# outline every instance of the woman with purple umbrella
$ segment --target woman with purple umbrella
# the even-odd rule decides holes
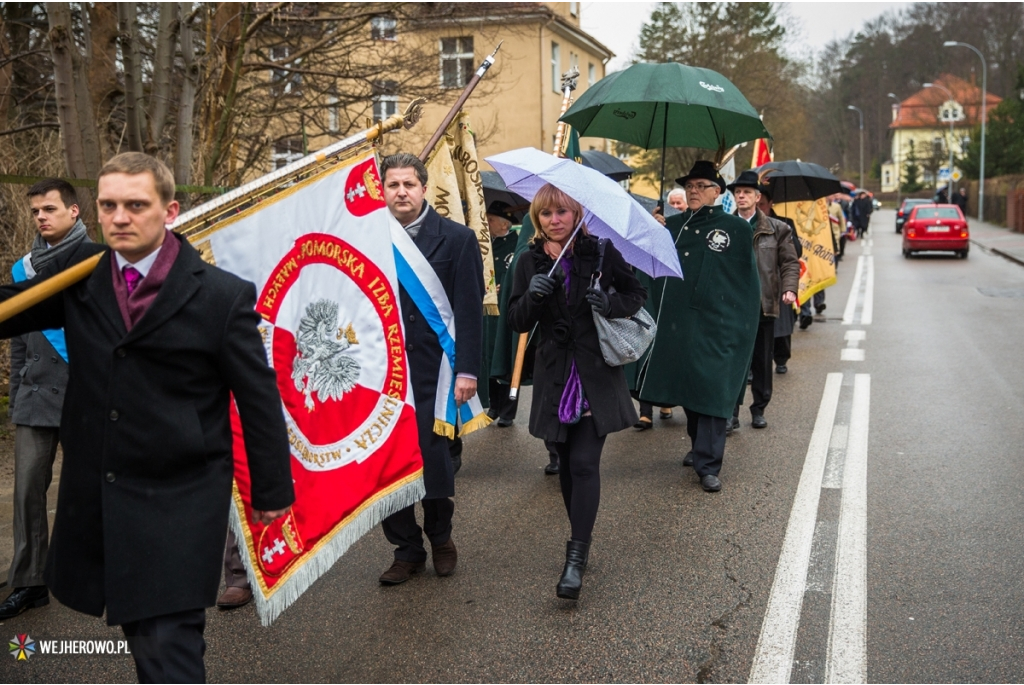
[[[611,367],[604,361],[594,320],[595,313],[610,319],[634,316],[646,300],[646,292],[619,251],[608,241],[602,248],[583,223],[584,207],[550,183],[538,189],[530,207],[530,217],[537,231],[530,249],[517,262],[509,305],[509,325],[519,333],[538,327],[538,341],[534,371],[529,433],[553,446],[558,453],[560,486],[571,526],[564,569],[555,591],[559,598],[577,600],[580,593],[600,498],[599,458],[607,435],[631,426],[638,420],[622,367]]]

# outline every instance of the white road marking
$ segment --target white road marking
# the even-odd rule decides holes
[[[873,256],[869,256],[866,261],[865,276],[866,281],[863,301],[861,310],[860,325],[871,325],[873,317],[873,302],[874,280],[874,267]]]
[[[790,678],[816,520],[824,469],[833,430],[843,376],[841,373],[830,373],[827,377],[814,429],[812,434],[791,513],[749,678],[749,683],[788,683]]]
[[[844,338],[848,342],[856,342],[858,343],[866,339],[866,331],[860,330],[850,330],[845,333]]]
[[[846,332],[844,337],[847,342],[847,347],[841,350],[841,361],[865,361],[865,350],[859,348],[860,342],[866,339],[866,332],[861,330],[851,330]]]
[[[869,374],[857,374],[855,378],[848,441],[845,459],[836,559],[836,564],[825,674],[825,683],[865,683],[867,679],[866,629],[866,525],[867,513],[866,488],[871,378]]]
[[[844,325],[851,325],[854,320],[860,287],[861,278],[863,273],[864,263],[865,257],[860,256],[857,261],[855,272],[848,299],[844,312],[842,323]]]
[[[842,487],[842,475],[843,459],[834,458],[827,460],[822,483],[822,489],[838,489]],[[845,453],[849,434],[847,425],[837,423],[834,427],[829,448],[830,456],[840,452]]]

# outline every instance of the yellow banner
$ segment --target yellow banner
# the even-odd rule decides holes
[[[485,289],[484,306],[485,314],[493,316],[498,315],[498,302],[491,246],[491,239],[486,216],[486,209],[475,141],[468,122],[468,115],[462,112],[452,123],[427,161],[429,181],[426,196],[428,203],[441,215],[469,227],[476,234],[482,259]]]
[[[794,222],[803,251],[802,260],[807,267],[802,269],[797,300],[801,303],[808,302],[814,294],[836,283],[835,258],[830,221],[826,199],[822,198],[815,201],[805,201],[774,204],[776,214],[789,218]]]

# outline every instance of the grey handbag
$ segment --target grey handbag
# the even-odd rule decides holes
[[[646,309],[642,307],[633,316],[622,318],[607,318],[592,310],[593,317],[599,340],[602,355],[606,363],[611,366],[622,366],[640,359],[653,342],[657,331],[657,325]],[[592,279],[592,287],[600,290],[600,279],[607,239],[599,239],[599,258],[597,268]],[[616,292],[611,288],[609,294]]]

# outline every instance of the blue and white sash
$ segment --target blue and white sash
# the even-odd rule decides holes
[[[438,375],[438,383],[434,409],[434,432],[454,439],[457,424],[461,424],[460,436],[489,425],[492,421],[485,412],[477,395],[463,405],[457,405],[455,399],[455,379],[456,339],[454,315],[446,293],[434,270],[402,226],[392,217],[389,222],[398,280],[438,338],[442,349],[442,359]],[[428,411],[427,407],[417,407],[417,411]]]
[[[35,276],[36,272],[31,263],[31,252],[24,257],[13,264],[12,271],[14,282],[21,282],[29,279]],[[68,358],[64,332],[62,328],[50,329],[42,331],[43,334],[67,364]]]

